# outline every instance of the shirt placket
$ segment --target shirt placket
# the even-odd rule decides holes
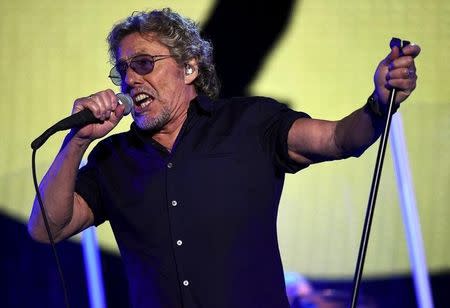
[[[182,157],[182,149],[181,142],[193,119],[192,114],[190,114],[181,131],[174,145],[172,153],[167,157],[166,164],[166,190],[169,226],[171,235],[171,246],[173,250],[173,254],[177,272],[177,278],[183,304],[182,307],[189,302],[189,293],[192,286],[191,278],[186,275],[186,271],[184,267],[186,255],[186,249],[189,249],[189,244],[185,236],[185,231],[180,223],[182,218],[186,216],[184,212],[186,211],[184,201],[181,199],[179,185],[183,185],[183,174],[180,174],[179,164],[184,163],[180,160],[176,160],[176,157]]]

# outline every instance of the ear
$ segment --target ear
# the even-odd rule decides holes
[[[199,74],[198,69],[198,63],[196,59],[194,58],[193,58],[187,62],[184,67],[184,72],[185,78],[184,76],[185,82],[186,85],[191,84],[194,82],[198,75]]]

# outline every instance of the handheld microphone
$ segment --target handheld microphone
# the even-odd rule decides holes
[[[59,131],[70,129],[76,127],[82,127],[91,124],[96,123],[100,123],[101,121],[95,117],[91,110],[87,109],[80,110],[81,111],[71,115],[63,119],[56,123],[48,129],[31,143],[31,149],[36,150],[42,146],[47,140],[50,136]],[[125,105],[124,115],[130,114],[133,104],[133,100],[129,95],[121,93],[116,94],[119,101],[119,103]]]

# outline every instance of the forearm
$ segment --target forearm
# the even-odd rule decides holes
[[[51,232],[56,241],[58,240],[64,228],[71,222],[74,211],[74,195],[75,183],[78,170],[82,157],[88,146],[88,142],[80,142],[76,139],[75,141],[70,134],[66,138],[64,144],[41,182],[39,189],[46,212]],[[32,237],[37,240],[47,242],[48,238],[37,196],[34,201],[28,227]]]
[[[344,158],[352,156],[359,156],[370,146],[376,141],[381,134],[386,122],[385,117],[376,110],[374,110],[373,106],[366,104],[366,105],[350,114],[348,116],[337,122],[334,135],[336,146],[339,150],[340,158]]]

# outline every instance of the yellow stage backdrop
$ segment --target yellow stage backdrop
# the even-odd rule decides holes
[[[271,96],[291,103],[295,109],[306,111],[316,118],[338,119],[362,105],[372,90],[372,76],[377,63],[387,54],[390,37],[396,36],[419,43],[423,51],[417,62],[419,78],[418,87],[406,106],[401,107],[429,268],[434,271],[450,268],[450,227],[449,167],[450,97],[450,2],[446,0],[414,1],[307,0],[296,3],[290,25],[265,63],[251,89],[252,94]],[[107,77],[109,66],[105,38],[113,23],[136,10],[169,6],[201,23],[207,19],[214,5],[214,1],[87,1],[34,1],[1,1],[0,38],[0,91],[2,98],[0,105],[1,152],[0,157],[0,211],[23,222],[27,220],[34,194],[31,175],[31,155],[30,142],[49,126],[71,112],[72,100],[112,86]],[[313,166],[296,175],[288,176],[281,204],[278,224],[280,245],[286,270],[292,270],[316,277],[339,277],[352,275],[366,206],[376,152],[376,145],[361,158]],[[388,149],[376,210],[365,270],[366,276],[409,272],[409,260],[392,163]],[[38,173],[41,178],[60,146],[65,133],[58,133],[37,154]],[[105,224],[98,228],[102,248],[117,251],[109,225]],[[121,123],[115,132],[127,129],[130,123],[129,117]],[[230,46],[236,53],[240,46]]]

